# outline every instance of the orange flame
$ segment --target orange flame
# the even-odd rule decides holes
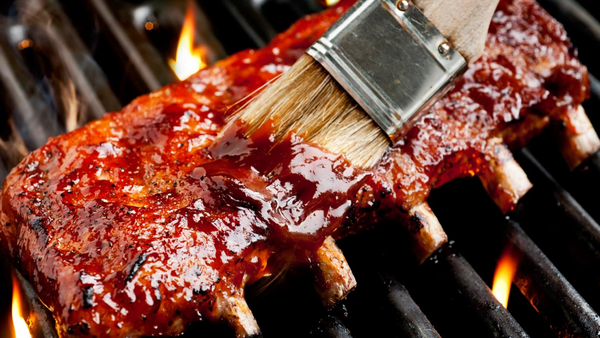
[[[518,265],[518,258],[511,250],[507,249],[502,255],[498,263],[493,282],[492,293],[505,308],[507,308],[511,285],[515,275]]]
[[[325,4],[330,7],[336,5],[341,0],[325,0]]]
[[[169,60],[169,64],[180,80],[184,80],[195,73],[207,66],[207,65],[203,58],[204,56],[204,51],[202,47],[194,47],[195,22],[194,9],[190,2],[187,10],[181,34],[179,41],[175,60],[171,59]]]
[[[16,338],[30,338],[32,337],[29,331],[29,329],[23,317],[21,307],[21,298],[18,280],[13,275],[13,284],[12,317],[14,328]]]

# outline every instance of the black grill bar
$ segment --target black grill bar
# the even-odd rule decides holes
[[[520,264],[516,274],[514,282],[523,294],[550,325],[554,332],[561,337],[597,337],[600,330],[600,318],[530,238],[525,233],[515,221],[509,220],[505,223],[504,234],[507,242],[519,252],[521,256]]]
[[[385,297],[387,310],[392,312],[392,323],[394,331],[403,337],[426,338],[440,338],[440,336],[428,319],[410,295],[407,289],[395,278],[389,274],[383,272],[379,274],[385,289]]]
[[[248,48],[259,48],[265,46],[276,34],[275,30],[256,9],[249,0],[224,0],[220,1],[208,0],[197,0],[200,6],[207,14],[210,19],[216,35],[221,40],[224,47],[228,53],[232,54]],[[232,35],[236,37],[233,40]]]
[[[4,164],[3,165],[3,161],[0,161],[0,182],[4,182],[4,180],[6,177],[8,173],[8,172]]]
[[[558,184],[548,172],[529,151],[523,150],[514,154],[527,173],[534,185],[543,187],[548,193],[539,193],[535,195],[537,199],[545,198],[545,201],[535,201],[538,203],[542,203],[548,207],[554,208],[560,211],[569,222],[567,223],[559,223],[554,225],[562,228],[562,233],[569,233],[574,232],[579,243],[596,262],[600,263],[600,226],[568,192]],[[523,203],[527,203],[529,198],[528,195]]]
[[[319,322],[317,328],[311,331],[311,335],[318,337],[329,338],[353,338],[350,332],[348,329],[343,323],[338,316],[330,314],[326,314]]]
[[[458,298],[462,304],[464,304],[472,316],[476,318],[483,325],[490,336],[497,337],[511,337],[515,338],[519,337],[524,338],[529,337],[518,322],[515,319],[496,299],[487,285],[463,256],[455,252],[450,246],[446,245],[428,260],[427,264],[433,265],[434,274],[439,283],[439,287]]]
[[[135,30],[131,29],[127,31],[122,22],[112,12],[109,4],[102,0],[90,0],[89,2],[101,23],[101,32],[111,32],[107,37],[113,41],[124,55],[124,58],[129,61],[140,81],[137,85],[141,87],[140,91],[145,92],[158,90],[163,85],[175,81],[175,77],[158,54],[145,38],[140,34],[135,34]]]
[[[568,179],[563,182],[563,180],[559,180],[566,190],[570,192],[573,196],[587,212],[597,223],[600,219],[600,208],[598,208],[597,198],[590,198],[598,191],[600,191],[600,151],[592,155],[578,167],[574,173],[568,177]]]
[[[111,37],[118,45],[124,54],[126,59],[130,61],[140,79],[146,87],[148,91],[153,91],[157,90],[163,85],[175,81],[176,79],[172,72],[166,66],[163,60],[157,54],[150,44],[141,35],[131,36],[128,34],[134,34],[134,29],[127,32],[118,19],[111,11],[109,5],[102,0],[89,0],[95,11],[95,12],[102,21],[102,31],[111,31]]]
[[[280,0],[263,0],[260,9],[262,13],[268,20],[276,30],[280,32],[286,29],[299,18],[322,10],[322,6],[315,1],[307,0],[284,1]]]
[[[67,0],[60,0],[61,7],[68,15],[80,32],[88,33],[84,41],[89,49],[94,51],[93,57],[100,66],[106,73],[112,87],[122,103],[127,103],[140,95],[157,90],[166,84],[177,81],[176,76],[168,66],[166,61],[149,40],[146,34],[137,29],[133,21],[133,14],[125,9],[126,2],[114,2],[110,0],[91,0],[87,1]],[[172,40],[177,41],[178,36],[174,36]]]
[[[399,237],[400,226],[384,226],[362,235],[348,237],[337,242],[344,253],[357,280],[357,288],[339,305],[335,309],[343,308],[342,314],[338,316],[350,331],[354,337],[382,336],[391,337],[440,338],[438,332],[424,310],[417,304],[421,303],[408,291],[412,288],[407,283],[414,279],[406,276],[417,277],[421,270],[412,256],[408,251],[408,245],[402,245],[403,237]]]

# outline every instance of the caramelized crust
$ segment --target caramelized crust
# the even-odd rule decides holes
[[[248,140],[239,136],[244,124],[215,142],[216,135],[233,112],[252,94],[287,69],[353,2],[349,0],[322,14],[303,19],[263,50],[241,52],[190,78],[135,100],[120,112],[112,113],[75,131],[49,140],[46,145],[28,155],[7,177],[1,194],[1,247],[33,284],[43,302],[54,312],[60,336],[147,336],[180,334],[191,321],[228,319],[241,337],[254,332],[255,324],[243,300],[244,286],[272,272],[279,260],[316,251],[328,235],[339,236],[386,221],[396,221],[418,234],[418,223],[411,219],[433,188],[459,177],[479,175],[490,182],[495,168],[511,158],[505,147],[520,147],[553,121],[559,122],[588,96],[586,69],[579,63],[562,27],[532,0],[502,0],[491,26],[484,57],[472,65],[462,80],[387,155],[371,173],[352,168],[341,156],[329,154],[291,134],[279,144],[272,143],[268,124]],[[519,197],[499,194],[495,199],[504,212],[513,208]]]

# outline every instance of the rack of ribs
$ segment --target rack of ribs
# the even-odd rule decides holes
[[[477,176],[503,213],[511,210],[532,185],[508,149],[519,148],[548,126],[558,126],[558,142],[570,167],[574,167],[600,147],[597,136],[580,105],[588,95],[588,77],[562,27],[532,0],[502,0],[491,24],[484,56],[469,68],[464,76],[370,172],[352,167],[342,156],[331,154],[293,134],[274,144],[268,123],[249,139],[241,138],[242,123],[219,137],[222,126],[253,96],[289,67],[354,1],[347,0],[322,13],[304,18],[261,50],[249,50],[230,57],[180,83],[175,83],[133,101],[120,112],[115,112],[70,133],[50,139],[46,145],[28,155],[7,177],[1,194],[0,239],[2,249],[35,288],[41,300],[53,312],[61,336],[104,336],[108,337],[178,335],[194,320],[228,321],[242,338],[260,331],[244,299],[244,286],[276,272],[283,262],[312,265],[316,286],[326,306],[337,302],[356,285],[348,264],[333,240],[375,226],[381,222],[394,222],[408,230],[416,257],[421,262],[448,239],[426,201],[432,189],[460,177]]]

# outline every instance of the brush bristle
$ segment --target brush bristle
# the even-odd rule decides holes
[[[254,132],[271,117],[275,120],[275,137],[282,138],[290,132],[295,132],[309,142],[314,143],[335,154],[344,154],[353,165],[365,168],[371,168],[379,161],[390,145],[389,139],[365,112],[321,65],[308,55],[303,55],[296,64],[248,105],[239,117],[250,125],[247,137]]]

